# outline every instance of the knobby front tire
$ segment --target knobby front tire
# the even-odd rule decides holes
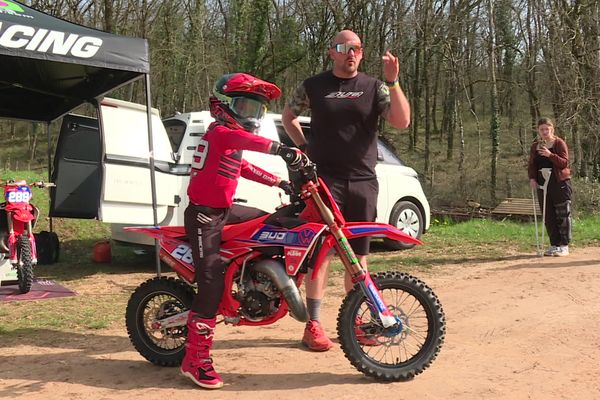
[[[17,269],[17,275],[19,291],[22,294],[28,293],[31,289],[34,277],[33,269],[31,245],[29,238],[25,233],[18,237],[16,246],[17,254],[17,259],[20,261]]]
[[[371,276],[382,294],[385,303],[393,314],[401,321],[402,328],[395,331],[385,330],[378,319],[372,316],[361,288],[357,284],[344,300],[340,308],[337,327],[341,347],[346,357],[357,370],[380,381],[406,381],[423,372],[432,362],[440,351],[445,335],[445,319],[442,307],[437,297],[425,283],[410,275],[398,272],[383,272]]]

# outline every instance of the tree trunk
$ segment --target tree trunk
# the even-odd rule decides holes
[[[496,53],[495,38],[494,11],[494,0],[488,0],[488,19],[489,33],[488,56],[490,84],[490,107],[491,111],[490,124],[491,150],[490,181],[490,200],[493,205],[497,204],[497,171],[499,147],[499,127],[500,123],[499,119],[497,86],[496,69],[496,62],[495,57]]]

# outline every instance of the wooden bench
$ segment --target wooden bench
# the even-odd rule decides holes
[[[533,217],[534,213],[533,202],[531,198],[507,198],[501,202],[497,207],[491,211],[492,215],[501,216],[529,216]],[[538,203],[536,200],[535,205],[535,211],[538,217],[542,216],[541,215],[541,211]]]

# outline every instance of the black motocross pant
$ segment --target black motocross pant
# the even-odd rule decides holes
[[[569,179],[561,182],[556,180],[554,176],[551,176],[547,186],[545,219],[545,225],[551,245],[556,246],[565,246],[569,244],[572,238],[572,229],[571,206],[572,191],[571,184]],[[542,211],[544,208],[543,189],[538,189],[538,201]]]
[[[238,223],[262,216],[265,212],[256,208],[234,205],[230,208],[214,208],[190,204],[186,209],[184,215],[185,230],[190,242],[195,269],[195,278],[198,289],[198,293],[194,298],[192,305],[192,311],[196,313],[201,317],[209,319],[215,317],[224,291],[224,274],[226,266],[220,258],[220,249],[223,227],[227,224]]]

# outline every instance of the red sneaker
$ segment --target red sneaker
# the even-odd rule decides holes
[[[380,344],[375,335],[367,334],[361,327],[363,325],[362,316],[357,316],[355,320],[355,334],[357,338],[358,343],[364,346],[379,346]]]
[[[322,326],[319,321],[309,320],[306,325],[302,341],[302,344],[312,351],[317,351],[319,352],[326,351],[332,348],[334,344],[327,336]]]

